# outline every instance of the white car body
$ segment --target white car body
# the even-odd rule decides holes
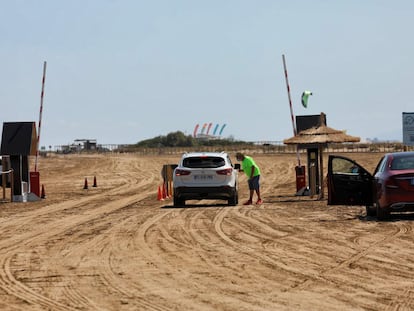
[[[238,170],[235,169],[228,154],[224,152],[192,152],[183,154],[178,166],[174,169],[173,180],[174,206],[184,206],[186,200],[192,200],[213,199],[224,200],[228,201],[228,205],[238,205]]]

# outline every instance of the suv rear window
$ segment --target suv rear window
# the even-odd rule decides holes
[[[220,167],[225,166],[225,159],[221,157],[190,157],[183,159],[183,165],[184,167],[193,168],[216,168]]]

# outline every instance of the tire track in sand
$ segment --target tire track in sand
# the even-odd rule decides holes
[[[394,232],[390,234],[385,234],[381,238],[374,242],[369,246],[357,252],[339,264],[332,268],[327,269],[321,272],[318,276],[314,278],[306,279],[299,283],[292,288],[300,289],[304,289],[311,286],[314,281],[321,280],[325,281],[330,282],[329,277],[330,275],[348,267],[357,262],[362,258],[367,256],[367,255],[375,250],[378,246],[382,246],[383,244],[391,242],[400,236],[407,233],[412,231],[412,227],[405,224],[396,224]]]
[[[24,247],[31,248],[31,245],[36,245],[45,241],[51,240],[54,236],[59,236],[81,225],[120,209],[148,197],[148,192],[142,192],[142,187],[153,182],[151,177],[130,186],[119,189],[108,190],[108,195],[112,192],[118,194],[118,199],[103,203],[95,203],[103,196],[98,194],[93,196],[72,201],[60,203],[45,207],[40,210],[30,212],[17,220],[15,221],[32,222],[33,226],[31,232],[24,232],[9,239],[0,241],[0,248],[2,252],[0,256],[1,267],[0,272],[0,286],[5,292],[33,305],[39,305],[46,309],[50,308],[54,310],[76,310],[77,308],[65,305],[48,297],[24,284],[15,277],[12,265],[13,259],[17,254],[22,252]],[[39,215],[44,215],[74,209],[74,214],[65,215],[67,217],[54,218],[53,224],[49,224],[47,233],[43,230],[43,226],[36,227],[36,220],[39,219]],[[75,304],[79,306],[95,307],[94,303],[86,296],[72,288],[66,288],[69,299],[76,297]],[[134,189],[142,193],[129,196],[122,196],[121,194],[134,191]],[[80,213],[83,207],[87,208],[87,213]],[[92,208],[91,209],[91,205],[96,205]]]

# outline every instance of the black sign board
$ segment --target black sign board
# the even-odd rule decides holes
[[[1,146],[1,155],[21,155],[23,156],[36,155],[37,145],[37,138],[36,131],[35,122],[3,122],[3,128]]]

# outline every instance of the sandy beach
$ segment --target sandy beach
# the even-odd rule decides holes
[[[294,154],[253,155],[262,170],[263,205],[228,207],[225,201],[189,201],[187,208],[173,208],[171,199],[157,200],[157,189],[162,181],[160,173],[163,164],[177,163],[180,155],[158,156],[144,156],[132,154],[52,155],[39,160],[40,179],[45,189],[46,198],[38,202],[16,203],[4,202],[0,204],[0,310],[7,310],[225,310],[414,310],[413,217],[409,215],[395,216],[390,221],[380,222],[375,218],[366,217],[364,207],[327,206],[327,194],[323,200],[307,196],[296,196],[295,173],[296,158]],[[346,154],[372,171],[382,153],[354,153]],[[246,200],[248,193],[245,175],[239,174],[240,203]],[[84,189],[85,178],[88,182],[88,189]],[[93,187],[94,177],[98,186]]]

